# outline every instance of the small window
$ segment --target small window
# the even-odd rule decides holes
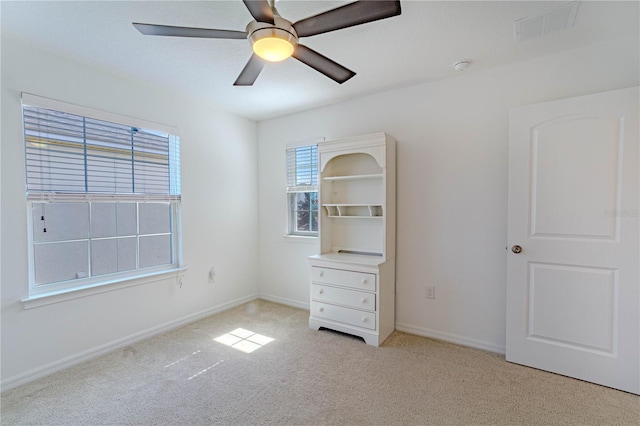
[[[287,149],[287,189],[288,211],[288,234],[302,236],[317,236],[318,232],[318,162],[317,145],[292,147]]]
[[[181,265],[179,245],[180,179],[179,137],[151,124],[144,127],[136,120],[23,94],[23,116],[29,225],[30,295],[73,289],[138,277],[144,274],[178,269]],[[95,118],[103,113],[109,120]]]

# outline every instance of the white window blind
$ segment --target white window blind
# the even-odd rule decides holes
[[[30,200],[45,197],[50,200],[89,194],[96,195],[116,195],[162,201],[180,200],[180,177],[179,138],[166,132],[121,124],[39,106],[23,105],[27,192]]]
[[[300,192],[317,191],[318,162],[317,145],[310,145],[306,146],[301,146],[287,149],[287,192]]]

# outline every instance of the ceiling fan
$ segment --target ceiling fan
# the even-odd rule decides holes
[[[400,1],[366,0],[357,1],[292,23],[280,16],[275,6],[275,0],[242,0],[254,19],[247,26],[245,31],[170,26],[141,23],[133,23],[134,27],[144,35],[168,36],[225,39],[249,39],[254,52],[235,82],[234,86],[252,86],[267,61],[276,62],[293,57],[337,82],[341,84],[353,77],[354,72],[298,42],[299,38],[312,36],[395,16],[401,13]]]

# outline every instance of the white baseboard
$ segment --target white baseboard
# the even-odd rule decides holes
[[[296,300],[285,298],[277,296],[261,293],[258,298],[268,301],[281,304],[286,305],[305,310],[309,310],[310,306],[308,302],[304,303]]]
[[[456,335],[449,333],[441,332],[430,329],[403,323],[395,323],[395,330],[406,332],[412,334],[441,340],[465,346],[467,346],[505,355],[505,347],[491,343]],[[304,303],[299,301],[272,295],[261,293],[258,298],[269,301],[302,309],[309,310],[309,303]]]
[[[441,340],[461,345],[480,349],[501,354],[505,354],[506,350],[505,346],[496,345],[492,343],[469,338],[449,333],[438,331],[409,324],[400,323],[396,323],[396,330],[405,332],[417,335]]]
[[[108,353],[141,340],[157,335],[196,321],[203,318],[225,311],[258,298],[258,293],[247,296],[200,311],[186,316],[113,341],[68,357],[62,359],[4,380],[0,385],[0,390],[5,391],[41,378],[91,359]]]

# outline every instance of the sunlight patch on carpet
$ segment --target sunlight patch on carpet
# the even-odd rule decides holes
[[[187,380],[191,380],[196,377],[200,376],[200,375],[205,373],[225,361],[223,360],[221,360],[210,366],[204,369],[189,377]]]
[[[183,357],[177,360],[166,365],[165,364],[165,368],[171,367],[181,362],[185,361],[189,358],[194,356],[201,352],[202,351],[198,350],[188,355]]]
[[[273,341],[274,339],[242,328],[238,328],[232,331],[214,339],[217,342],[229,346],[246,353],[250,353]]]

